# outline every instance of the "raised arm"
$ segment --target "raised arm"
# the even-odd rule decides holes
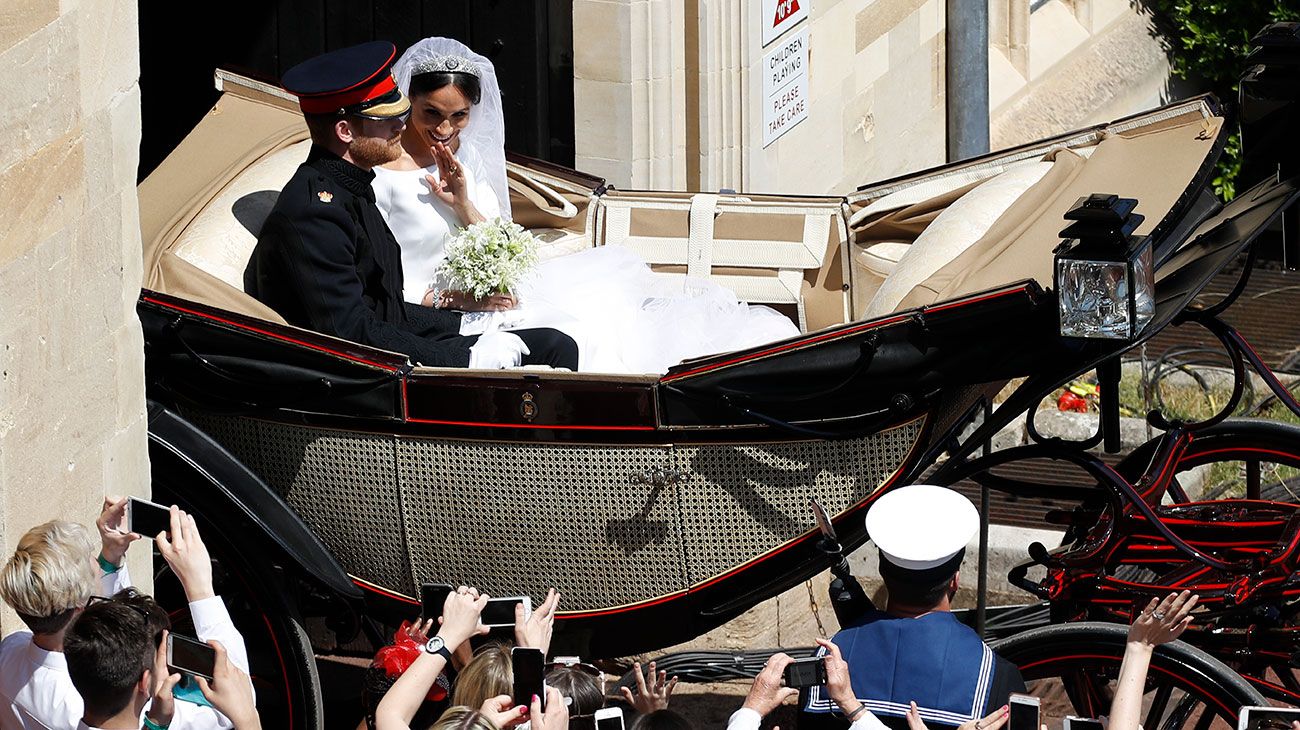
[[[375,720],[377,730],[409,730],[411,722],[429,690],[446,665],[446,658],[440,653],[422,653],[388,690],[376,709]],[[456,591],[449,594],[444,604],[443,623],[437,634],[448,652],[454,652],[473,635],[486,633],[488,629],[480,624],[480,615],[488,599],[487,594],[481,594],[475,589],[462,586]]]
[[[1199,597],[1184,590],[1181,594],[1172,593],[1160,600],[1153,598],[1147,606],[1135,619],[1130,629],[1118,680],[1109,715],[1109,730],[1139,730],[1140,715],[1146,678],[1152,654],[1158,645],[1176,640],[1191,622],[1191,613]]]

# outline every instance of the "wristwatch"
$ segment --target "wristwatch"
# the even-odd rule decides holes
[[[447,648],[445,640],[440,636],[436,635],[429,639],[422,649],[425,653],[441,655],[446,661],[450,662],[451,658],[451,651]]]

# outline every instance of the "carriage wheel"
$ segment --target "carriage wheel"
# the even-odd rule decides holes
[[[212,559],[215,591],[225,603],[236,627],[243,635],[249,656],[250,672],[263,727],[296,730],[321,730],[324,726],[320,682],[313,649],[289,590],[266,590],[266,586],[285,586],[288,582],[264,556],[248,555],[250,545],[235,546],[236,536],[230,537],[212,520],[196,514]],[[178,580],[161,557],[155,553],[154,596],[171,615],[175,631],[194,636],[185,596]],[[185,501],[176,497],[177,490],[162,481],[160,472],[155,469],[153,488],[156,498],[165,504],[176,503],[187,509]]]
[[[1031,629],[994,643],[993,650],[1019,667],[1031,694],[1042,698],[1042,714],[1049,727],[1058,726],[1063,716],[1097,717],[1108,713],[1124,652],[1128,627],[1112,623],[1079,622]],[[1185,727],[1206,730],[1212,727],[1235,728],[1239,709],[1245,705],[1267,704],[1264,697],[1240,676],[1210,655],[1180,641],[1161,646],[1153,653],[1145,688],[1143,727],[1147,730],[1174,730]]]
[[[1286,502],[1300,502],[1300,427],[1291,424],[1260,419],[1229,420],[1203,431],[1198,431],[1178,465],[1176,477],[1186,487],[1191,470],[1202,467],[1197,479],[1204,482],[1202,499],[1234,498],[1257,498]],[[1145,468],[1156,445],[1154,440],[1135,450],[1116,467],[1127,478],[1136,478]]]
[[[1186,487],[1192,479],[1187,478],[1193,469],[1197,470],[1195,480],[1203,482],[1202,494],[1192,496],[1202,500],[1249,497],[1281,502],[1300,503],[1300,426],[1261,419],[1227,421],[1197,433],[1176,468],[1175,480]],[[1251,655],[1231,659],[1233,665],[1254,685],[1269,698],[1293,705],[1300,705],[1300,676],[1290,664],[1290,654],[1286,652],[1256,652]],[[1150,457],[1155,442],[1150,442],[1135,450],[1116,467],[1120,473],[1131,479],[1141,473]]]

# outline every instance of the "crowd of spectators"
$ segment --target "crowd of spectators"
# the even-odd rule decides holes
[[[99,550],[84,526],[60,519],[34,527],[22,536],[13,555],[0,570],[0,595],[28,629],[9,634],[0,644],[0,727],[29,730],[147,728],[255,730],[261,727],[248,670],[247,649],[213,583],[212,562],[194,518],[173,505],[168,530],[150,536],[186,595],[191,626],[198,640],[209,643],[216,655],[211,682],[199,676],[193,683],[169,668],[166,651],[172,618],[151,597],[134,589],[125,561],[131,545],[145,537],[125,530],[125,497],[106,497],[98,520]]]
[[[124,530],[124,498],[107,497],[98,520],[98,552],[89,532],[77,523],[57,520],[29,529],[0,573],[0,595],[27,627],[0,642],[0,728],[115,730],[120,728],[253,730],[261,727],[244,642],[213,586],[212,562],[193,517],[172,506],[169,529],[150,538],[185,592],[194,635],[211,646],[215,657],[211,678],[189,678],[171,668],[167,651],[172,619],[152,598],[134,589],[124,562],[129,548],[143,537]],[[552,588],[534,611],[517,608],[512,641],[496,640],[480,619],[490,597],[469,585],[449,592],[439,614],[402,625],[391,644],[381,649],[368,669],[363,692],[366,714],[357,730],[498,730],[526,725],[527,730],[609,730],[606,719],[626,730],[689,730],[693,723],[670,707],[678,680],[652,663],[632,668],[633,687],[612,687],[603,671],[577,657],[554,657],[545,667],[545,690],[520,698],[511,653],[522,648],[548,658],[560,594]],[[904,699],[863,696],[862,687],[888,662],[892,671],[911,671],[899,656],[929,649],[905,645],[916,637],[904,631],[861,652],[873,625],[897,628],[949,610],[961,557],[940,553],[922,561],[881,531],[882,568],[892,603],[818,645],[825,682],[803,692],[799,724],[869,730],[956,727],[960,730],[1001,730],[1010,715],[1004,696],[960,722],[935,722],[943,697]],[[1177,639],[1189,623],[1198,598],[1186,592],[1151,601],[1132,624],[1109,715],[1109,730],[1137,730],[1147,670],[1155,646]],[[791,656],[775,652],[759,672],[743,702],[727,721],[728,730],[758,730],[766,716],[802,694],[785,681]],[[991,671],[974,664],[952,666],[941,683],[962,688],[961,675]],[[934,676],[910,678],[893,676],[890,683],[904,688],[936,681]],[[945,661],[964,655],[948,646]]]

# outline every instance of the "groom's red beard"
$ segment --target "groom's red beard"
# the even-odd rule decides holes
[[[349,146],[349,154],[354,163],[362,167],[370,168],[379,166],[398,159],[402,154],[401,138],[400,134],[389,140],[373,137],[355,137]]]

